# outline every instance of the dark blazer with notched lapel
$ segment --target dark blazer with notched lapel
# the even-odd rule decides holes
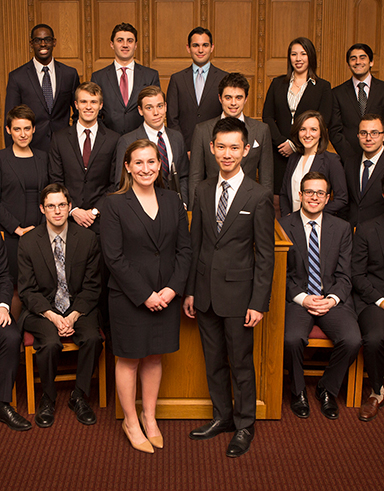
[[[191,147],[192,136],[196,125],[220,115],[222,111],[222,107],[219,101],[218,94],[218,86],[220,82],[228,73],[216,67],[211,63],[199,105],[197,103],[193,78],[193,72],[192,65],[185,69],[172,75],[167,90],[167,127],[180,131],[184,138],[187,150],[190,151]]]
[[[242,159],[241,165],[245,174],[255,181],[258,174],[260,184],[264,186],[272,195],[273,187],[273,159],[271,137],[269,129],[267,125],[249,117],[245,116],[244,120],[248,133],[248,141],[250,148],[248,155]],[[220,120],[220,116],[197,125],[193,136],[191,150],[191,157],[189,171],[189,196],[190,206],[192,206],[196,187],[199,183],[205,179],[219,175],[219,167],[213,154],[210,149],[210,143],[212,139],[212,134],[215,124]]]
[[[324,153],[316,154],[310,169],[311,172],[319,172],[325,175],[330,182],[333,193],[333,201],[329,200],[328,204],[325,207],[324,211],[330,213],[335,214],[348,204],[348,192],[344,170],[340,162],[338,155],[325,151]],[[294,153],[289,158],[280,194],[280,207],[282,217],[292,212],[292,188],[291,184],[292,176],[302,155],[298,153]]]
[[[78,139],[76,125],[64,129],[54,134],[49,155],[50,161],[49,170],[50,182],[58,182],[66,185],[72,200],[72,208],[79,207],[85,209],[97,208],[100,212],[107,194],[114,191],[114,183],[116,156],[116,146],[119,138],[119,134],[107,128],[99,121],[97,134],[90,157],[87,170],[85,170]],[[97,218],[90,229],[98,233],[99,229],[99,222]]]
[[[352,304],[350,296],[352,286],[351,281],[351,261],[352,237],[350,225],[345,221],[328,213],[323,213],[320,244],[320,261],[321,277],[324,295],[333,294],[337,295],[343,303],[348,301]],[[300,210],[280,219],[279,222],[293,243],[289,250],[287,258],[287,273],[286,298],[288,302],[292,302],[294,297],[300,293],[307,292],[308,284],[308,247],[303,223],[301,218]]]
[[[189,160],[187,155],[183,137],[178,131],[166,128],[166,132],[172,149],[173,159],[174,164],[179,177],[181,191],[184,203],[188,205],[188,186],[189,164]],[[135,130],[127,134],[120,137],[117,145],[116,166],[115,183],[117,188],[119,187],[124,160],[124,157],[126,150],[130,144],[140,139],[147,139],[148,137],[143,124]],[[167,188],[168,182],[164,182]]]
[[[160,86],[159,76],[157,71],[148,67],[143,66],[135,62],[134,69],[134,85],[127,106],[124,103],[119,86],[114,63],[92,74],[91,81],[96,83],[102,88],[103,94],[103,106],[100,112],[100,115],[106,127],[122,135],[134,130],[143,122],[143,118],[139,113],[137,107],[137,101],[139,93],[144,87],[152,85]]]
[[[352,158],[362,154],[362,150],[357,136],[361,115],[352,78],[342,84],[332,89],[333,99],[333,105],[332,118],[329,130],[329,134],[331,142],[337,152],[340,156],[344,165]],[[370,113],[379,114],[384,120],[384,82],[373,77],[372,80],[366,110],[366,114]]]
[[[19,271],[18,292],[24,307],[18,322],[21,327],[29,312],[38,315],[48,310],[55,310],[55,298],[57,287],[57,275],[55,262],[46,224],[42,224],[20,238],[18,255],[19,265]],[[100,284],[100,254],[95,233],[69,221],[65,257],[66,277],[70,295],[71,306],[69,312],[77,311],[85,315],[89,314],[97,305],[101,289]]]
[[[52,135],[56,131],[68,126],[70,117],[71,106],[76,116],[77,112],[74,105],[74,94],[76,89],[79,84],[79,78],[76,69],[54,60],[56,83],[56,88],[53,108],[51,114],[49,114],[45,99],[43,93],[36,71],[33,60],[32,60],[9,73],[5,104],[5,126],[6,124],[6,115],[12,108],[21,104],[25,104],[30,107],[35,114],[36,118],[36,129],[30,146],[48,152]],[[5,142],[8,147],[12,142],[11,138],[4,127]]]
[[[228,211],[220,233],[217,232],[215,203],[215,197],[218,177],[208,179],[197,186],[192,218],[191,231],[193,258],[186,290],[186,295],[193,295],[195,308],[205,313],[211,305],[216,315],[223,317],[244,317],[248,309],[264,312],[268,311],[274,265],[274,212],[269,192],[245,175],[243,180]]]

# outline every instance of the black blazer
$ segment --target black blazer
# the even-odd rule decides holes
[[[357,98],[352,79],[352,78],[342,84],[332,89],[333,99],[333,105],[332,118],[329,130],[329,134],[331,142],[337,152],[340,156],[344,165],[350,159],[362,154],[362,152],[357,135],[361,116]],[[367,104],[366,113],[370,113],[379,114],[384,120],[384,82],[373,77],[372,80]]]
[[[120,134],[106,128],[100,121],[86,172],[84,166],[78,139],[76,125],[61,130],[53,135],[49,156],[49,170],[50,182],[60,182],[66,186],[72,199],[72,208],[79,207],[85,209],[96,208],[101,211],[105,197],[109,193],[114,191],[114,181],[116,157],[116,146]],[[97,218],[91,228],[94,232],[99,233],[99,220]]]
[[[217,231],[215,203],[215,197],[218,178],[214,177],[199,184],[196,189],[196,197],[193,209],[191,231],[193,258],[186,291],[186,295],[193,295],[195,308],[205,313],[211,305],[216,315],[223,317],[244,317],[248,309],[264,312],[268,311],[270,298],[274,265],[274,211],[269,192],[251,179],[245,176],[236,194],[223,224],[220,235]]]
[[[384,215],[380,215],[357,226],[353,241],[352,262],[352,278],[354,298],[356,309],[358,315],[367,306],[374,303],[384,296]]]
[[[134,71],[134,83],[132,92],[126,107],[125,105],[119,87],[114,63],[92,74],[91,81],[96,83],[102,88],[103,94],[103,106],[100,112],[100,115],[106,127],[122,135],[134,130],[143,122],[143,118],[139,113],[137,107],[137,101],[139,93],[144,87],[152,85],[160,86],[159,76],[157,71],[148,67],[143,66],[135,62]]]
[[[344,170],[340,162],[338,155],[326,151],[323,153],[317,154],[314,159],[310,171],[322,172],[327,177],[331,184],[331,188],[333,192],[333,201],[329,200],[328,204],[325,207],[324,211],[330,213],[335,214],[348,204],[348,194],[346,180]],[[298,153],[294,153],[289,157],[287,167],[284,176],[282,187],[280,193],[280,203],[281,217],[292,213],[292,191],[291,182],[292,176],[302,155]]]
[[[360,176],[361,156],[356,156],[348,160],[344,168],[348,187],[349,201],[348,207],[343,210],[342,216],[346,218],[354,228],[357,224],[378,216],[384,213],[384,199],[382,195],[382,190],[381,179],[384,175],[384,152],[378,161],[372,174],[365,188],[363,195],[360,192]]]
[[[0,303],[5,303],[11,308],[12,299],[14,291],[13,283],[9,272],[7,254],[6,248],[3,240],[0,237]]]
[[[189,161],[184,143],[183,136],[177,131],[167,128],[166,129],[166,133],[168,137],[172,150],[174,164],[179,177],[182,197],[185,204],[188,205],[188,187]],[[121,136],[117,144],[116,167],[115,180],[116,188],[118,189],[120,182],[124,159],[125,152],[129,145],[139,139],[148,138],[148,136],[143,125],[140,125],[137,129],[125,135]],[[169,189],[169,182],[164,181],[165,186]]]
[[[208,120],[220,115],[223,110],[218,98],[218,85],[227,73],[211,64],[207,78],[199,105],[197,104],[193,79],[193,74],[192,65],[185,69],[172,75],[167,90],[167,126],[172,129],[178,130],[182,133],[188,151],[190,151],[193,132],[197,124]]]
[[[36,128],[31,145],[32,148],[36,148],[48,152],[53,132],[57,131],[69,125],[70,111],[72,106],[75,116],[77,112],[74,105],[74,94],[76,89],[79,84],[79,78],[76,69],[54,60],[56,80],[56,89],[53,108],[51,114],[49,114],[33,61],[32,59],[29,62],[10,72],[6,91],[5,108],[5,126],[6,124],[6,114],[14,107],[21,104],[26,104],[32,109],[36,117]],[[11,138],[4,126],[4,134],[6,145],[9,146],[12,142]]]
[[[320,261],[321,277],[324,295],[336,294],[340,299],[344,304],[349,298],[352,286],[351,279],[351,262],[352,240],[351,228],[347,222],[324,212],[322,220],[322,226],[320,244]],[[286,298],[288,302],[292,302],[294,297],[300,293],[307,292],[308,284],[308,248],[303,223],[299,211],[284,217],[278,220],[292,242],[287,257],[287,271]]]

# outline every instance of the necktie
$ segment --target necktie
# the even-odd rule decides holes
[[[361,194],[361,196],[364,192],[364,191],[369,179],[369,167],[374,164],[370,160],[366,160],[362,163],[364,164],[364,168],[362,177]]]
[[[66,281],[65,266],[65,258],[63,248],[63,241],[61,237],[57,235],[54,240],[55,244],[54,252],[54,256],[57,274],[58,283],[55,298],[55,305],[58,310],[63,313],[68,309],[70,305],[69,294],[68,286]]]
[[[53,106],[53,94],[50,75],[49,72],[49,68],[45,65],[42,70],[43,70],[44,74],[42,82],[42,89],[43,93],[47,106],[49,114],[51,114]]]
[[[364,89],[365,85],[367,85],[363,82],[361,82],[357,84],[359,89],[358,98],[358,102],[360,110],[361,116],[365,116],[364,115],[366,111],[367,103],[367,95]]]
[[[129,98],[128,95],[129,94],[128,89],[128,83],[127,72],[126,74],[127,67],[121,67],[122,73],[120,80],[120,89],[125,106],[127,106]]]
[[[205,83],[202,73],[203,73],[203,68],[199,68],[195,83],[195,90],[197,103],[199,106]]]
[[[318,236],[315,228],[316,222],[314,221],[309,221],[309,223],[312,227],[310,234],[309,241],[308,258],[309,266],[308,289],[308,294],[321,296],[321,285],[320,262]]]
[[[163,139],[161,130],[160,132],[159,130],[157,134],[158,138],[158,146],[161,158],[162,171],[163,175],[163,179],[167,181],[168,180],[169,172],[169,164],[167,152],[164,139]]]
[[[84,132],[86,136],[84,143],[83,152],[83,161],[85,169],[87,169],[91,153],[91,150],[90,129],[85,129]]]
[[[219,200],[216,217],[217,227],[217,232],[220,233],[226,216],[227,211],[228,199],[229,195],[228,194],[228,189],[230,186],[227,181],[222,181],[221,186],[222,184],[223,190]]]

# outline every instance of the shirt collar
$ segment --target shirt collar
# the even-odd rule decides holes
[[[368,73],[367,77],[363,80],[359,80],[354,76],[353,75],[352,79],[354,86],[355,90],[358,89],[358,85],[360,82],[364,82],[370,89],[372,78],[372,77],[371,73]]]
[[[64,243],[66,243],[68,230],[68,222],[67,222],[65,227],[60,234],[55,233],[47,224],[47,229],[50,241],[51,245],[58,234],[62,239]]]
[[[245,123],[245,120],[243,112],[239,115],[238,119]],[[224,112],[224,110],[221,115],[221,119],[225,119],[223,118],[227,117]]]
[[[34,56],[33,61],[34,65],[37,72],[41,72],[42,71],[44,66],[46,66],[48,67],[50,72],[53,72],[54,70],[54,59],[52,58],[51,62],[47,65],[45,65],[41,64]]]
[[[222,177],[220,172],[219,171],[219,175],[217,187],[221,187],[222,182],[225,181],[232,187],[230,188],[236,189],[239,187],[244,177],[244,173],[241,167],[240,167],[239,171],[236,175],[229,179],[225,179]]]
[[[91,127],[87,128],[82,125],[78,120],[76,124],[77,134],[79,138],[84,132],[84,130],[88,129],[91,131],[92,135],[96,136],[98,129],[98,122],[96,121],[94,125]]]
[[[364,161],[367,160],[368,160],[374,164],[376,164],[381,156],[384,150],[384,145],[379,152],[374,156],[371,158],[369,160],[363,151],[363,154],[361,162],[363,164]]]
[[[134,70],[134,66],[135,62],[134,59],[129,65],[125,66],[124,66],[120,64],[115,60],[114,59],[115,70],[117,71],[121,69],[122,68],[126,68],[130,70]]]
[[[198,66],[194,63],[192,63],[192,68],[194,73],[197,73],[199,69],[200,68],[202,68],[202,73],[206,73],[209,70],[210,66],[210,62],[208,62],[202,67],[201,67]]]
[[[308,85],[308,82],[310,82],[314,85],[316,85],[316,80],[310,77],[309,77],[306,82]],[[292,84],[294,80],[294,73],[293,71],[290,79],[290,84]]]
[[[160,130],[156,130],[151,127],[150,127],[145,121],[143,125],[146,132],[149,137],[152,136],[153,139],[157,138],[158,131],[162,131],[162,135],[165,131],[165,126],[164,124]]]
[[[321,230],[323,214],[322,212],[315,220],[311,219],[313,218],[308,218],[303,212],[301,208],[300,210],[300,214],[304,227],[310,222],[310,221],[315,221],[316,223],[320,228]]]

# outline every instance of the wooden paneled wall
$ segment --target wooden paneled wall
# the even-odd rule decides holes
[[[132,23],[139,32],[137,56],[138,61],[159,71],[162,86],[165,91],[171,74],[189,65],[190,59],[185,48],[188,32],[196,26],[201,25],[212,30],[215,45],[213,60],[216,65],[228,71],[240,71],[246,75],[251,85],[251,90],[246,111],[248,115],[260,118],[266,92],[272,78],[286,72],[286,53],[289,42],[297,36],[308,36],[315,44],[318,55],[319,74],[334,86],[349,78],[349,71],[345,61],[345,53],[349,46],[356,42],[365,42],[373,48],[375,55],[374,75],[384,79],[383,35],[384,31],[384,10],[382,0],[21,0],[5,0],[0,3],[0,36],[1,40],[0,87],[0,114],[2,124],[4,108],[5,90],[9,71],[29,60],[32,55],[28,42],[30,29],[37,23],[47,23],[53,27],[58,42],[54,54],[57,59],[76,68],[82,81],[90,79],[92,72],[105,66],[111,62],[113,53],[109,45],[110,35],[114,25],[123,21]]]

